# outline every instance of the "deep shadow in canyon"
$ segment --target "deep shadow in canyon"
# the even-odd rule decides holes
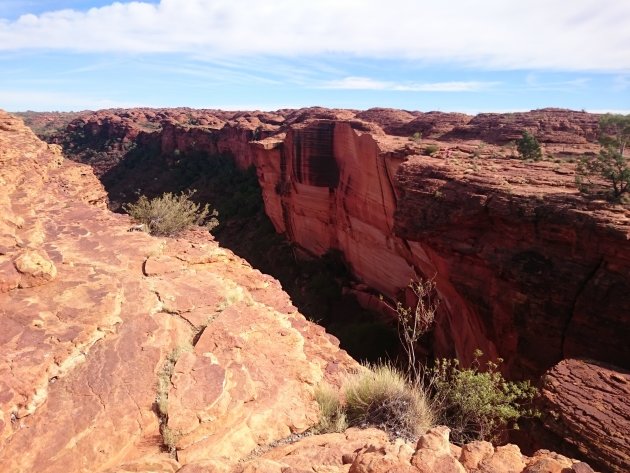
[[[122,204],[136,201],[140,195],[155,197],[167,192],[179,193],[194,190],[192,200],[203,204],[208,203],[218,210],[220,225],[212,232],[218,242],[246,260],[255,268],[278,279],[300,312],[338,338],[341,346],[354,358],[363,362],[392,361],[403,367],[407,359],[399,341],[395,320],[385,320],[383,315],[363,309],[353,296],[343,291],[355,282],[340,253],[330,252],[319,258],[309,255],[276,232],[265,212],[259,181],[254,166],[245,171],[237,169],[233,157],[226,155],[211,155],[202,151],[185,153],[163,154],[157,144],[131,148],[117,163],[100,177],[108,194],[112,211],[121,211]],[[524,453],[532,454],[542,446],[551,445],[575,457],[581,457],[580,452],[553,435],[542,426],[538,419],[526,419],[526,429],[506,432],[503,439],[518,444]],[[425,339],[419,351],[430,358],[431,351]]]
[[[278,279],[300,312],[313,321],[323,326],[340,340],[342,348],[359,361],[374,362],[380,359],[398,359],[401,354],[395,322],[384,320],[384,316],[362,308],[353,296],[345,290],[354,281],[341,255],[332,251],[318,259],[297,248],[276,232],[265,212],[262,195],[255,168],[242,171],[237,168],[232,157],[224,155],[209,155],[203,151],[165,156],[155,146],[133,148],[113,167],[100,177],[108,194],[112,211],[121,211],[122,204],[134,202],[141,194],[151,198],[167,192],[179,193],[194,190],[192,200],[203,204],[208,203],[218,210],[220,225],[212,232],[218,242],[246,260],[255,268]]]

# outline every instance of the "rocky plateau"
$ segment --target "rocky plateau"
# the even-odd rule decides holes
[[[312,389],[323,380],[333,384],[358,366],[322,328],[304,319],[274,278],[262,274],[198,230],[176,239],[160,239],[130,231],[129,217],[108,212],[105,203],[133,201],[136,189],[151,195],[165,191],[158,175],[185,162],[203,162],[226,154],[243,170],[254,165],[267,215],[276,230],[311,257],[339,251],[357,282],[348,288],[364,306],[383,309],[379,294],[391,300],[406,299],[409,280],[433,277],[442,302],[429,345],[434,356],[454,356],[466,363],[478,347],[490,358],[503,357],[505,374],[515,378],[544,376],[542,399],[547,429],[602,471],[630,472],[630,376],[630,208],[581,195],[574,186],[575,158],[597,152],[597,115],[551,108],[520,114],[461,114],[373,109],[367,111],[311,109],[258,112],[176,109],[109,110],[66,116],[29,115],[24,118],[51,144],[41,142],[13,116],[0,114],[0,209],[0,351],[0,463],[3,471],[150,471],[169,472],[252,471],[590,472],[589,465],[543,450],[525,457],[515,445],[496,447],[481,442],[460,447],[448,443],[448,431],[437,427],[414,444],[388,440],[383,432],[350,430],[283,444],[282,439],[307,431],[318,419]],[[514,158],[513,142],[525,129],[543,142],[546,160],[533,163]],[[162,447],[165,433],[173,436],[169,452]]]

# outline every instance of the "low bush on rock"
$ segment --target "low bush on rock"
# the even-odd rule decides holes
[[[499,364],[491,361],[486,363],[485,369],[481,369],[480,358],[483,354],[478,349],[475,353],[475,360],[469,368],[462,368],[457,360],[449,359],[438,359],[432,368],[426,368],[423,374],[422,383],[428,393],[438,423],[448,426],[451,430],[451,438],[454,443],[462,444],[476,440],[496,441],[497,436],[508,427],[518,427],[516,421],[522,417],[532,417],[538,414],[532,407],[532,401],[539,391],[527,381],[514,382],[505,380],[503,376],[498,370]]]
[[[482,366],[483,353],[477,349],[474,354],[474,360],[469,367],[462,367],[457,359],[437,359],[432,366],[420,366],[415,351],[417,342],[433,325],[439,304],[433,279],[410,284],[416,299],[415,307],[406,307],[399,303],[392,307],[398,314],[400,342],[406,355],[406,374],[389,364],[368,365],[360,372],[348,378],[342,387],[343,398],[329,386],[316,390],[316,399],[320,408],[320,423],[312,430],[317,433],[338,432],[348,427],[376,427],[388,432],[391,436],[414,440],[436,424],[451,428],[451,440],[460,445],[475,440],[496,441],[507,428],[517,428],[518,418],[540,415],[532,406],[538,390],[527,381],[507,381],[498,369],[502,359],[487,362]]]
[[[124,210],[137,222],[143,225],[146,231],[153,235],[160,236],[174,236],[195,225],[204,224],[210,231],[219,224],[217,218],[218,214],[216,210],[210,211],[208,203],[203,206],[190,200],[194,191],[177,195],[170,193],[166,193],[159,197],[149,199],[145,196],[141,196],[135,204],[127,204],[123,206]]]
[[[426,146],[424,150],[424,154],[428,156],[432,156],[437,153],[440,149],[438,145],[432,144],[430,144]]]
[[[532,416],[537,414],[530,406],[539,391],[527,381],[517,382],[507,381],[498,369],[502,360],[489,361],[482,367],[480,360],[484,353],[478,350],[474,354],[474,360],[470,367],[463,368],[456,359],[437,359],[432,367],[420,366],[416,353],[416,345],[423,335],[431,330],[435,322],[439,303],[434,279],[412,282],[410,286],[416,298],[415,307],[405,307],[399,302],[396,306],[400,342],[406,355],[407,377],[419,392],[429,399],[430,407],[438,424],[445,425],[451,429],[451,437],[454,442],[462,444],[474,440],[493,440],[509,426],[517,426],[516,421],[522,416]]]
[[[382,364],[373,366],[349,379],[344,388],[346,415],[351,426],[375,426],[397,436],[408,439],[415,439],[426,432],[429,428],[433,426],[434,416],[424,392],[416,386],[403,374],[391,365]]]

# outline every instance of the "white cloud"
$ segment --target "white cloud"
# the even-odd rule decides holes
[[[21,50],[25,49],[144,53],[173,52],[217,58],[239,56],[316,56],[329,53],[378,58],[390,58],[455,63],[493,69],[541,69],[628,72],[630,66],[630,0],[573,0],[570,4],[562,0],[532,0],[517,2],[502,0],[388,0],[321,0],[306,2],[291,0],[163,0],[158,4],[138,2],[120,3],[84,11],[64,10],[37,15],[25,15],[15,21],[0,20],[0,50]]]
[[[325,82],[320,88],[333,89],[358,90],[408,91],[415,92],[470,92],[484,90],[491,88],[499,84],[498,82],[467,81],[457,81],[426,83],[399,83],[387,81],[380,81],[364,77],[347,77],[343,79]]]

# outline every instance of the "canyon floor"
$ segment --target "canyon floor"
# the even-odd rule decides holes
[[[601,471],[624,472],[630,467],[630,208],[580,193],[574,185],[575,159],[597,153],[597,115],[555,109],[504,115],[427,114],[381,109],[360,111],[311,108],[271,113],[140,109],[60,114],[26,114],[27,123],[50,143],[41,142],[19,118],[0,112],[0,415],[0,467],[6,472],[281,472],[294,471],[365,472],[408,471],[587,473],[592,470],[579,456]],[[322,327],[304,318],[277,280],[259,271],[199,229],[170,240],[132,231],[129,217],[107,210],[145,195],[196,188],[196,198],[217,202],[219,192],[211,189],[219,156],[227,157],[242,171],[253,169],[265,216],[297,255],[309,260],[338,253],[351,275],[343,289],[364,307],[388,314],[379,296],[404,301],[409,280],[433,277],[442,301],[435,328],[425,343],[433,356],[454,356],[466,363],[478,347],[490,358],[503,357],[505,374],[515,379],[540,377],[545,418],[539,440],[569,456],[541,450],[524,455],[514,444],[496,447],[482,441],[458,447],[449,443],[447,429],[438,426],[414,443],[391,439],[375,428],[301,438],[319,419],[313,389],[324,381],[335,386],[360,367]],[[543,143],[546,160],[528,163],[516,158],[511,144],[527,128]],[[253,216],[233,209],[232,233],[237,233]]]

